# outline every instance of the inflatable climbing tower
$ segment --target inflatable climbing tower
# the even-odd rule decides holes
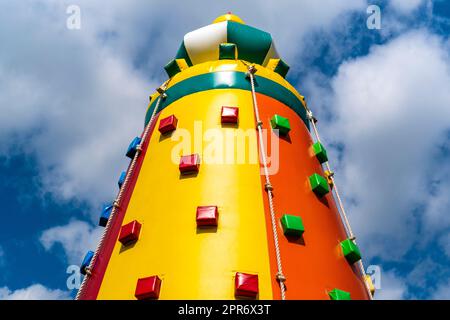
[[[216,19],[212,24],[186,34],[175,58],[165,66],[169,79],[151,95],[142,134],[131,142],[125,154],[131,159],[128,169],[120,176],[118,194],[114,202],[104,208],[99,223],[106,229],[96,250],[88,252],[80,268],[85,277],[76,299],[372,299],[373,287],[370,278],[365,275],[360,253],[345,214],[328,161],[327,153],[319,137],[315,119],[303,98],[285,78],[289,68],[278,54],[270,34],[247,25],[238,17],[230,13]]]

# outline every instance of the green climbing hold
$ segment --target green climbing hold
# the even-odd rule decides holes
[[[283,135],[284,135],[288,134],[291,129],[289,121],[290,120],[277,114],[273,116],[270,121],[273,129],[278,129],[280,134]]]
[[[350,293],[339,289],[335,288],[328,293],[331,300],[351,300],[351,298]]]
[[[329,192],[329,187],[326,179],[320,175],[316,173],[315,173],[309,177],[309,179],[311,186],[312,190],[317,196],[321,197],[325,195]]]
[[[315,156],[316,156],[320,163],[323,163],[328,161],[328,158],[326,150],[320,142],[315,142],[317,143],[313,144],[313,148]]]
[[[356,244],[351,240],[350,239],[346,239],[340,243],[344,255],[348,262],[352,264],[360,260],[361,256],[360,251]]]
[[[289,236],[301,237],[304,231],[304,228],[303,223],[301,217],[292,215],[284,214],[281,218],[282,227],[283,229],[284,235]]]

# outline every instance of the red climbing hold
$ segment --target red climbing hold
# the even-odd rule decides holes
[[[197,209],[196,214],[196,218],[197,226],[217,226],[218,222],[218,210],[217,206],[198,206]]]
[[[135,296],[138,300],[153,299],[158,299],[159,297],[161,284],[161,280],[157,275],[149,277],[138,279],[138,280],[135,292]]]
[[[119,237],[119,241],[124,245],[127,245],[138,240],[141,227],[141,224],[135,220],[131,222],[123,226],[122,226]]]
[[[239,108],[235,107],[222,106],[221,117],[221,122],[224,123],[237,123],[238,121]]]
[[[191,154],[193,155],[182,156],[180,160],[179,167],[179,169],[182,174],[187,173],[195,173],[199,171],[200,162],[200,158],[198,154]]]
[[[258,283],[258,275],[254,274],[249,274],[245,273],[237,272],[235,276],[235,296],[240,297],[256,298],[258,294],[259,290]]]
[[[172,115],[170,116],[160,120],[159,126],[159,130],[161,134],[165,134],[173,131],[176,130],[177,126],[178,119],[174,116],[176,115]]]

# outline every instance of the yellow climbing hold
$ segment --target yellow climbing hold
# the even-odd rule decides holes
[[[375,287],[373,283],[372,279],[370,275],[365,275],[364,277],[365,283],[366,281],[367,286],[369,289],[372,296],[374,295],[375,291]]]

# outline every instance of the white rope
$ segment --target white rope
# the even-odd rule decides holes
[[[331,174],[330,177],[334,192],[340,209],[339,211],[341,218],[344,222],[344,225],[348,238],[356,243],[355,239],[356,239],[351,228],[346,212],[337,187],[333,174]],[[311,110],[307,108],[307,117],[312,125],[316,138],[317,142],[322,143],[316,125],[316,119],[313,115]],[[358,262],[358,266],[363,277],[363,281],[368,292],[370,300],[373,299],[371,291],[368,284],[366,280],[366,274],[362,260],[361,258]],[[331,173],[334,171],[332,171],[328,161],[325,164],[327,171]]]
[[[280,285],[281,297],[282,300],[285,300],[285,290],[286,292],[285,283],[286,279],[283,273],[282,269],[281,256],[278,237],[276,224],[276,220],[273,199],[273,194],[272,192],[273,188],[270,182],[269,174],[267,166],[266,151],[264,144],[263,138],[262,127],[262,122],[260,118],[258,106],[256,96],[254,80],[254,73],[256,70],[254,66],[248,66],[248,75],[250,79],[253,102],[254,109],[258,132],[259,141],[259,145],[261,152],[261,157],[264,170],[265,180],[266,181],[265,188],[267,192],[269,204],[271,218],[271,222],[275,247],[277,267],[277,273],[276,278]]]
[[[86,275],[83,280],[77,293],[75,300],[79,300],[82,295],[83,295],[86,284],[88,280],[92,274],[92,269],[98,256],[100,248],[102,247],[113,220],[117,212],[120,207],[120,203],[122,199],[124,191],[127,187],[128,183],[132,176],[139,156],[142,150],[142,146],[146,140],[149,133],[155,117],[156,113],[159,108],[162,99],[166,97],[165,91],[167,87],[168,83],[167,81],[161,88],[158,88],[159,96],[155,107],[153,111],[150,119],[147,125],[144,130],[140,144],[136,147],[136,152],[132,160],[121,188],[115,201],[110,215],[101,238],[98,244],[95,252],[90,264],[86,269]]]

